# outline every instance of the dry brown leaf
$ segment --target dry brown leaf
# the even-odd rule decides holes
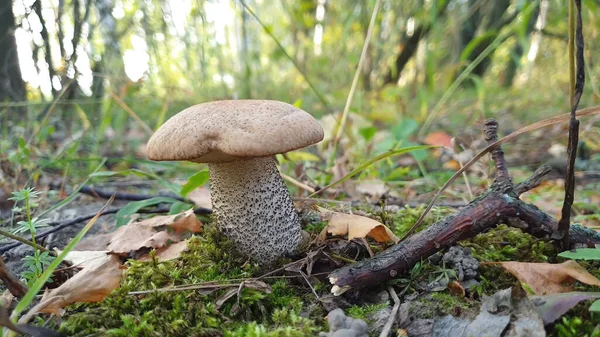
[[[176,232],[181,233],[185,231],[189,231],[194,233],[198,233],[202,231],[202,224],[197,218],[194,213],[193,209],[190,209],[181,213],[173,215],[157,216],[133,223],[131,224],[142,226],[155,227],[168,226]]]
[[[327,225],[319,235],[320,240],[324,240],[327,234],[337,235],[342,236],[347,235],[349,240],[356,238],[366,238],[367,236],[372,238],[378,242],[385,242],[392,241],[396,243],[400,240],[391,230],[381,223],[375,220],[362,216],[329,211],[319,207],[318,209],[325,220],[329,220]]]
[[[121,226],[116,232],[107,249],[109,252],[120,254],[127,254],[145,247],[150,248],[160,248],[165,246],[170,242],[178,242],[181,240],[180,235],[173,232],[162,231],[158,232],[152,227],[145,225],[141,225],[137,223]]]
[[[84,268],[88,266],[96,264],[96,259],[102,259],[106,258],[106,255],[111,253],[108,251],[96,251],[92,250],[90,251],[70,251],[65,258],[65,260],[70,262],[76,267],[80,268]],[[56,253],[59,254],[63,251],[58,249],[55,249]]]
[[[72,251],[102,251],[106,250],[110,242],[114,235],[114,231],[110,233],[102,233],[84,237],[75,247]]]
[[[187,198],[193,202],[196,207],[211,208],[212,208],[212,205],[210,192],[207,188],[203,187],[199,187],[189,193],[188,192]]]
[[[569,260],[560,264],[536,263],[508,262],[494,262],[482,264],[499,264],[516,277],[519,281],[528,285],[537,295],[552,294],[573,291],[573,284],[575,280],[590,285],[600,286],[600,281],[573,260]]]
[[[183,241],[174,243],[166,247],[161,248],[157,249],[154,255],[156,259],[160,262],[168,261],[179,258],[183,252],[187,251],[188,249],[187,241]],[[151,261],[150,254],[146,254],[138,259],[138,261]]]
[[[118,256],[111,254],[106,254],[101,258],[97,258],[90,260],[88,264],[78,273],[59,287],[45,292],[39,304],[32,308],[30,312],[38,312],[59,314],[62,308],[72,303],[85,302],[97,302],[102,300],[115,289],[119,286],[123,267]]]

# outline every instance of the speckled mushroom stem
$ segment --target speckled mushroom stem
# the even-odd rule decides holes
[[[217,222],[223,232],[236,243],[238,251],[261,264],[270,264],[286,254],[295,252],[302,240],[300,221],[291,198],[272,157],[265,157],[225,163],[209,163],[212,205]]]

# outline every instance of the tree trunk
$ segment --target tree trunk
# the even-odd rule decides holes
[[[466,57],[463,56],[465,61],[469,63],[473,61],[494,41],[502,27],[511,22],[513,17],[503,20],[504,14],[510,5],[511,0],[498,0],[494,1],[490,1],[480,4],[480,1],[470,1],[471,5],[470,8],[473,8],[473,15],[464,23],[464,27],[462,31],[462,38],[463,50],[468,47],[472,43],[477,43]],[[490,64],[493,53],[491,53],[474,68],[472,73],[480,77],[484,75]],[[478,29],[488,35],[477,35]],[[480,6],[474,9],[473,6]]]
[[[401,52],[396,57],[394,64],[395,66],[390,68],[384,79],[384,84],[397,83],[404,68],[410,59],[412,59],[418,48],[419,43],[423,37],[427,35],[433,26],[435,22],[427,22],[420,25],[416,28],[411,36],[406,36],[400,44],[401,48]],[[441,0],[437,2],[437,13],[436,17],[439,18],[444,14],[448,6],[449,0]]]
[[[15,19],[12,10],[12,0],[0,0],[0,102],[5,101],[24,101],[26,98],[25,84],[22,78],[19,64],[15,34]]]
[[[533,13],[529,16],[525,33],[524,32],[525,37],[521,40],[517,40],[507,63],[504,71],[504,75],[502,79],[502,86],[507,87],[511,87],[513,83],[518,69],[521,65],[521,60],[523,56],[525,49],[524,42],[528,42],[530,40],[530,36],[534,28],[539,16],[540,12],[540,6],[537,6]]]

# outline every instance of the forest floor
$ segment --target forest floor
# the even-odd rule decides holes
[[[98,218],[76,250],[84,252],[105,251],[115,240],[113,234],[119,217],[131,215],[129,226],[159,221],[160,228],[180,225],[185,218],[185,228],[196,233],[170,237],[159,246],[143,245],[139,232],[119,232],[121,237],[134,241],[112,249],[117,260],[103,262],[65,289],[65,280],[74,275],[72,267],[61,266],[47,287],[59,289],[60,305],[46,307],[33,323],[45,325],[68,336],[311,336],[326,332],[336,324],[329,311],[340,308],[349,316],[367,323],[369,336],[379,336],[382,330],[391,336],[457,336],[457,330],[475,336],[532,336],[518,330],[545,326],[542,336],[599,336],[600,319],[584,300],[598,298],[598,261],[578,261],[584,272],[571,265],[559,264],[569,260],[557,256],[556,246],[548,238],[537,238],[505,224],[458,242],[455,247],[423,258],[404,273],[378,285],[348,290],[334,297],[328,275],[342,267],[380,253],[408,232],[435,192],[458,167],[457,156],[438,152],[422,164],[408,154],[394,159],[392,166],[408,170],[402,179],[392,181],[375,177],[362,177],[340,185],[308,203],[304,198],[310,193],[297,184],[289,185],[303,220],[304,229],[311,234],[312,242],[299,256],[281,261],[283,268],[266,270],[235,254],[235,249],[216,229],[206,214],[196,216],[185,213],[186,207],[211,208],[206,188],[200,188],[183,202],[174,200],[141,204],[118,197],[107,209],[131,209],[123,215],[107,214]],[[541,184],[521,196],[521,200],[534,205],[555,219],[559,219],[564,193],[565,148],[555,141],[564,137],[564,126],[528,135],[503,146],[511,176],[516,183],[524,180],[542,163],[555,168]],[[600,153],[598,144],[588,141],[579,160],[573,222],[595,230],[600,226]],[[493,166],[488,158],[474,166],[448,189],[418,231],[460,211],[461,207],[488,191],[494,178]],[[107,193],[125,192],[153,200],[170,192],[162,181],[170,180],[175,170],[158,168],[161,180],[140,178],[135,172],[115,175],[93,184],[94,188]],[[56,228],[84,215],[94,215],[108,199],[93,191],[79,194],[62,208],[45,214],[44,218]],[[37,189],[42,192],[37,209],[47,209],[65,199],[78,185],[58,172],[46,174],[38,180]],[[524,289],[531,294],[541,287],[557,287],[568,294],[580,294],[578,300],[546,297],[560,308],[537,310],[555,318],[550,322],[543,320],[515,289]],[[89,221],[83,219],[36,242],[46,247],[64,249]],[[22,258],[35,254],[30,246],[20,245],[3,253],[9,271],[19,276],[29,268]],[[334,231],[330,212],[352,214],[354,229],[364,233],[348,241],[347,234]],[[475,131],[463,133],[465,159],[484,147],[481,134]],[[6,196],[1,202],[2,230],[12,231],[23,215],[10,216],[11,206]],[[303,169],[287,164],[286,174],[301,173],[294,176],[304,184],[315,187],[314,181],[301,179]],[[147,170],[145,166],[120,164],[111,172],[130,169]],[[177,215],[135,214],[140,210]],[[15,242],[7,238],[0,241],[0,249]],[[168,251],[166,246],[184,243],[177,251]],[[330,332],[330,336],[364,336],[359,333],[343,335]],[[374,233],[385,227],[384,239]],[[86,303],[108,295],[99,303]],[[352,167],[338,167],[345,173]],[[5,301],[17,303],[5,294]]]

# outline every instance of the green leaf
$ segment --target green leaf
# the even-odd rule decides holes
[[[376,127],[372,126],[370,127],[366,127],[359,129],[359,134],[368,142],[373,138],[378,130]]]
[[[417,130],[418,126],[418,122],[413,119],[406,119],[408,120],[403,120],[399,122],[391,128],[391,131],[394,135],[396,140],[400,141],[401,140],[407,140],[409,136]]]
[[[309,152],[303,151],[291,151],[293,152],[289,152],[286,154],[289,159],[293,162],[300,161],[308,161],[317,162],[320,160],[318,156]]]
[[[208,182],[209,178],[209,173],[208,169],[205,169],[191,176],[188,180],[181,188],[180,193],[183,198],[189,193],[195,189],[204,185]]]
[[[189,210],[189,209],[195,207],[192,204],[184,202],[176,202],[171,205],[169,212],[170,215],[177,214],[181,213],[181,212]]]
[[[386,182],[387,181],[391,181],[398,180],[403,177],[407,176],[411,169],[410,167],[397,167],[385,177]]]
[[[129,221],[131,216],[136,213],[141,209],[150,206],[156,205],[162,203],[174,203],[179,201],[175,199],[168,197],[155,197],[153,198],[131,202],[124,207],[116,213],[116,228],[126,225]]]
[[[592,312],[600,312],[600,300],[597,300],[589,307],[589,311]]]
[[[600,249],[590,248],[580,248],[573,252],[574,251],[566,251],[559,254],[557,255],[564,258],[572,259],[577,260],[575,259],[586,260],[600,260]]]

